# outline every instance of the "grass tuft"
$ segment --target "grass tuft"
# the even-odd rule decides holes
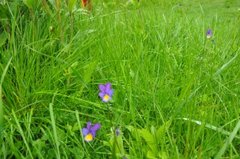
[[[110,1],[92,1],[92,9],[81,8],[79,0],[55,1],[42,0],[37,3],[33,0],[20,1],[9,0],[0,3],[0,131],[0,158],[79,158],[127,158],[131,159],[154,158],[239,158],[240,154],[239,145],[239,122],[240,84],[239,59],[240,33],[239,29],[240,23],[240,0],[186,0],[182,1],[176,0],[139,0],[124,1],[120,0]],[[82,130],[88,121],[102,124],[92,142],[86,142],[83,137]],[[109,103],[104,103],[99,96],[99,84],[111,83],[114,92]],[[207,38],[206,33],[209,28],[212,32],[212,36]],[[120,135],[116,134],[115,130],[119,131]],[[111,91],[101,91],[106,93]]]

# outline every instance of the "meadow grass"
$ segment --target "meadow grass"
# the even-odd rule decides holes
[[[1,143],[0,158],[107,158],[127,158],[131,159],[152,158],[172,159],[199,158],[240,158],[240,150],[239,116],[240,110],[240,74],[239,70],[240,56],[240,4],[237,0],[189,1],[162,1],[148,2],[144,1],[126,4],[119,1],[104,3],[99,2],[94,3],[91,13],[79,9],[70,14],[66,8],[52,13],[47,12],[42,9],[30,10],[20,2],[14,2],[4,5],[8,12],[7,16],[1,19],[0,31],[2,36],[7,34],[7,40],[1,43],[0,52],[1,69],[0,96],[0,139]],[[85,142],[81,130],[89,120],[93,123],[101,123],[101,128],[92,142]],[[103,103],[98,96],[98,85],[111,81],[114,92],[113,99],[108,103]],[[213,38],[206,39],[206,32],[209,28],[213,30]],[[120,135],[116,136],[114,130],[120,128]]]

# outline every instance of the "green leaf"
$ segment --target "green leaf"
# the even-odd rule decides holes
[[[72,147],[74,148],[69,148],[69,150],[75,157],[73,158],[84,158],[83,150],[82,152],[81,149],[78,147]]]
[[[84,71],[83,78],[84,83],[81,87],[79,93],[81,95],[83,91],[86,86],[86,84],[88,84],[91,80],[91,78],[93,74],[96,69],[96,62],[92,62],[88,64],[84,67]]]
[[[164,159],[168,159],[169,157],[166,152],[161,151],[161,152],[158,153],[158,158]]]
[[[156,133],[156,136],[158,140],[162,140],[160,139],[163,138],[165,135],[171,124],[171,120],[170,120],[165,123],[160,127],[158,129]]]
[[[93,73],[96,69],[96,64],[98,64],[94,61],[90,63],[83,69],[85,69],[84,74],[84,81],[87,83],[91,81],[91,78]]]
[[[74,8],[74,7],[76,4],[77,0],[68,0],[68,8],[70,12],[72,12]]]
[[[23,0],[23,3],[30,9],[37,8],[38,6],[40,1],[38,0]]]
[[[115,144],[116,148],[116,152],[120,154],[124,154],[124,149],[122,135],[120,135],[116,137]]]
[[[154,136],[154,134],[152,134],[146,129],[141,129],[140,128],[139,133],[141,136],[145,141],[150,148],[153,152],[157,152],[157,149],[156,140]]]
[[[134,138],[140,137],[138,131],[138,129],[133,127],[134,126],[126,126],[126,127],[130,132]]]
[[[28,8],[32,9],[34,4],[33,5],[34,1],[35,0],[23,0],[23,2]]]
[[[33,146],[35,146],[40,152],[42,149],[43,148],[46,146],[44,140],[38,139],[32,142]]]
[[[111,146],[112,152],[113,154],[114,152],[115,156],[121,156],[121,154],[125,154],[124,150],[123,141],[123,135],[121,134],[117,136],[116,137],[115,128],[111,129],[113,130],[111,134],[111,135],[109,143],[110,148]]]
[[[155,143],[153,134],[152,134],[146,129],[140,129],[139,132],[141,136],[142,137],[143,137],[145,141],[149,144],[151,144]]]
[[[73,125],[72,130],[73,131],[80,131],[80,127],[77,122]]]
[[[42,0],[42,7],[45,12],[52,16],[53,14],[51,8],[51,6],[50,8],[46,0]]]
[[[148,151],[147,154],[147,159],[157,159],[155,155],[152,151]]]

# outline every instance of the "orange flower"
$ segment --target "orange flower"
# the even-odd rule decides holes
[[[88,0],[82,0],[82,6],[85,7],[86,7],[89,2]]]
[[[91,0],[82,0],[82,7],[85,8],[87,8],[90,12],[92,9],[92,7]]]

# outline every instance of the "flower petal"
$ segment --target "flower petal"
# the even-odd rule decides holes
[[[107,91],[111,90],[111,83],[106,83],[105,87],[105,91]]]
[[[96,135],[96,131],[101,128],[101,125],[98,123],[94,125],[91,129],[91,133],[93,136],[94,138]]]
[[[101,84],[98,85],[100,91],[103,92],[105,92],[105,85]]]
[[[101,128],[101,127],[100,123],[95,123],[97,124],[93,125],[91,129],[92,131],[96,131]]]
[[[82,131],[83,136],[85,136],[89,133],[89,129],[85,128],[83,128]]]
[[[89,131],[91,128],[91,124],[92,126],[91,122],[87,122],[87,127],[86,127]]]
[[[111,98],[112,96],[114,91],[112,90],[114,89],[111,89],[105,92],[108,94]]]
[[[99,97],[103,98],[105,95],[105,93],[104,92],[100,92],[99,95]]]

